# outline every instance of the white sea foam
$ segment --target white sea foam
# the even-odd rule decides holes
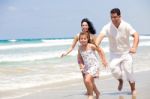
[[[59,74],[54,74],[51,76],[47,74],[43,74],[29,75],[24,76],[20,77],[14,77],[16,78],[10,77],[5,78],[0,77],[1,78],[0,85],[0,91],[14,90],[18,89],[27,88],[39,86],[49,84],[59,83],[60,82],[74,79],[78,79],[81,78],[81,74],[79,73],[69,73],[69,75],[61,74],[61,73]]]
[[[7,45],[0,45],[0,50],[14,49],[23,48],[34,48],[43,47],[47,47],[60,46],[71,45],[73,41],[73,39],[64,39],[50,40],[43,40],[45,39],[41,40],[43,42],[35,43],[31,43],[33,42],[29,43],[29,42],[26,44],[22,43],[24,44],[17,44],[19,43],[15,44],[15,43]],[[141,36],[140,39],[143,40],[150,40],[150,36]],[[150,46],[150,45],[149,41],[142,42],[142,45],[139,46],[141,46],[145,45],[146,46]],[[108,39],[107,38],[103,38],[105,39],[101,42],[108,42]],[[14,42],[17,40],[11,40],[10,41]]]
[[[8,41],[12,42],[16,42],[18,40],[15,39],[13,39]]]
[[[0,62],[14,62],[29,61],[33,61],[42,60],[54,58],[60,58],[61,54],[59,54],[63,51],[55,51],[53,52],[32,52],[28,53],[14,54],[16,53],[9,54],[5,55],[7,54],[0,54]]]
[[[61,54],[65,52],[66,51],[62,49],[62,50],[51,51],[47,51],[43,52],[42,51],[38,52],[39,51],[35,52],[37,51],[33,52],[32,51],[30,52],[26,52],[22,53],[20,52],[21,53],[17,52],[8,54],[3,53],[5,54],[0,54],[0,62],[14,62],[29,61],[34,61],[43,60],[56,58],[60,58]],[[77,56],[78,51],[76,50],[78,49],[74,49],[68,56],[73,56],[71,57]],[[109,52],[109,51],[108,47],[104,47],[103,49],[105,53]],[[37,50],[39,50],[38,48]]]

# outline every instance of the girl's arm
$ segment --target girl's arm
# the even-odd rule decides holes
[[[107,63],[105,55],[103,49],[98,46],[94,45],[92,45],[92,48],[96,50],[98,52],[99,56],[101,59],[103,65],[106,66],[107,66]]]
[[[61,57],[63,57],[69,54],[74,48],[78,40],[78,36],[76,36],[73,41],[73,42],[71,46],[66,52],[61,55]]]
[[[81,55],[78,49],[78,58],[77,56],[78,60],[78,63],[80,67],[80,70],[83,71],[84,65],[84,63]]]

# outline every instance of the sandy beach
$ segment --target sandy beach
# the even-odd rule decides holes
[[[150,99],[150,91],[149,93],[150,87],[150,80],[148,76],[149,74],[150,76],[150,71],[142,71],[144,72],[139,72],[135,73],[136,81],[136,83],[137,95],[133,97],[130,93],[130,87],[128,85],[127,81],[124,82],[124,86],[122,91],[120,92],[117,91],[117,87],[118,83],[115,79],[111,77],[104,79],[96,80],[96,83],[98,87],[101,92],[101,94],[100,99]],[[32,94],[20,97],[14,98],[12,99],[87,99],[87,96],[83,94],[85,93],[85,88],[83,84],[82,80],[78,80],[80,81],[73,81],[69,83],[64,83],[60,85],[59,84],[60,87],[57,86],[59,85],[54,86],[53,87],[43,91],[34,93]]]
[[[68,43],[72,41],[71,39],[63,39],[53,40],[43,41],[43,39],[39,39],[37,40],[24,40],[8,41],[2,42],[1,40],[2,45],[0,47],[1,52],[0,69],[0,99],[82,99],[87,99],[87,96],[84,95],[85,91],[85,88],[82,80],[82,76],[78,66],[76,58],[77,50],[75,49],[69,56],[62,58],[58,57],[60,53],[64,49],[69,47]],[[150,81],[148,76],[146,76],[150,74],[150,66],[147,64],[150,64],[150,55],[149,51],[150,47],[150,36],[142,36],[142,39],[136,55],[133,56],[134,61],[133,64],[135,75],[137,82],[137,91],[138,93],[136,99],[150,99],[149,91],[150,87],[149,88]],[[108,75],[110,74],[109,70],[105,70],[100,64],[100,79],[96,81],[98,88],[101,92],[100,99],[133,99],[130,93],[130,89],[127,82],[124,83],[124,87],[122,92],[117,91],[118,82],[112,77]],[[108,48],[108,41],[105,41],[103,47],[106,51],[106,55],[109,59]],[[54,43],[59,45],[57,46],[53,46]],[[58,43],[60,42],[64,42],[63,44]]]

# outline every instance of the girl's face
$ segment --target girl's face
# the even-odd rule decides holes
[[[88,32],[89,27],[87,22],[83,22],[81,25],[82,31],[84,32]]]
[[[81,35],[79,41],[82,46],[87,45],[88,44],[88,40],[87,35]]]

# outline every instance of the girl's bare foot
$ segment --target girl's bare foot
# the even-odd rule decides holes
[[[96,94],[96,99],[99,99],[100,93],[101,92],[94,93]]]
[[[87,91],[84,95],[89,95]]]
[[[90,95],[89,94],[88,99],[94,99],[93,96],[94,95]]]

